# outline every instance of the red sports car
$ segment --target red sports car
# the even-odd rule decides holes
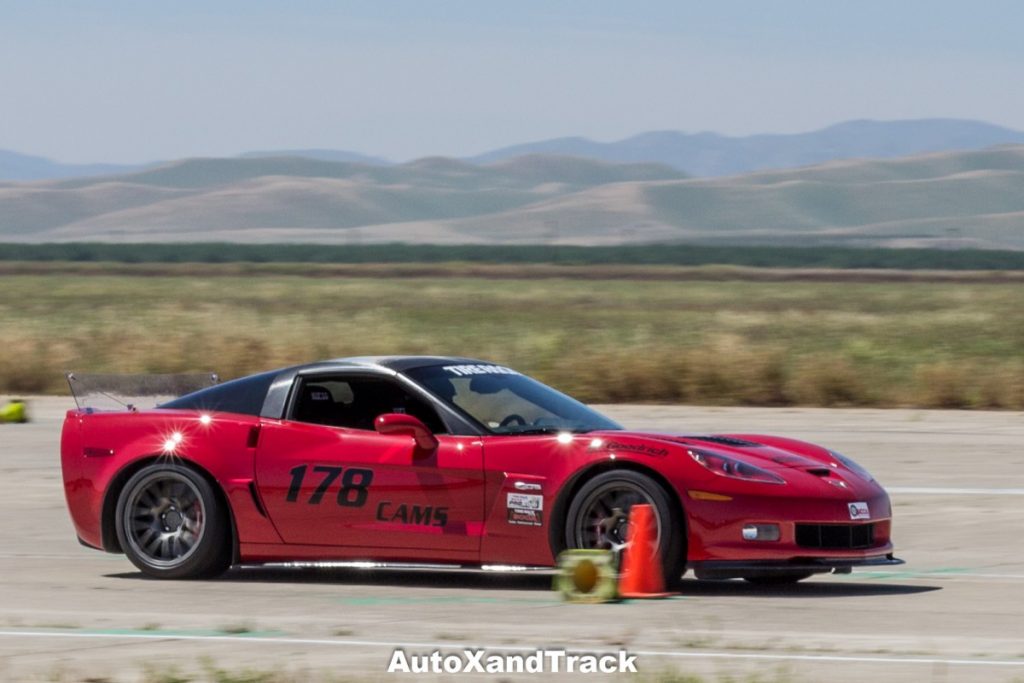
[[[893,565],[890,499],[869,473],[848,458],[820,446],[777,436],[664,434],[629,431],[577,401],[507,367],[471,359],[443,357],[363,357],[313,363],[254,375],[195,391],[148,410],[97,411],[82,407],[68,412],[61,437],[62,464],[67,502],[81,543],[125,555],[144,573],[161,578],[209,577],[239,563],[360,560],[471,565],[551,566],[563,548],[622,548],[632,504],[647,503],[655,510],[658,546],[667,578],[677,581],[689,567],[700,578],[785,583],[827,572],[847,572],[856,565]]]

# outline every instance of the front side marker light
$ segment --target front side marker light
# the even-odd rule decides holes
[[[780,538],[780,529],[778,524],[747,524],[742,529],[742,539],[749,541],[778,541]]]
[[[726,502],[733,500],[732,496],[699,490],[689,490],[687,493],[689,498],[696,500]]]

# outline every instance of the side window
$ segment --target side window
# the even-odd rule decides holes
[[[412,415],[423,421],[433,433],[443,433],[447,431],[433,407],[407,391],[403,387],[388,379],[351,377],[304,378],[291,414],[295,421],[373,431],[375,418],[384,413],[403,413]]]

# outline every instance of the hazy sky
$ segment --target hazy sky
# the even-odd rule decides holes
[[[715,131],[730,134],[804,131],[852,118],[966,117],[1024,129],[1024,2],[776,0],[624,1],[430,0],[346,2],[339,0],[56,1],[0,0],[0,147],[67,161],[133,162],[196,155],[229,155],[252,149],[317,147],[354,150],[401,160],[432,154],[468,155],[502,145],[572,134],[610,141],[648,130]]]

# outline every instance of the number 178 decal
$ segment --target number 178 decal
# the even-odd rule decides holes
[[[312,471],[313,475],[322,474],[321,480],[307,501],[308,504],[320,504],[325,494],[340,476],[341,485],[336,498],[338,506],[361,507],[365,504],[373,477],[373,471],[368,469],[354,468],[345,469],[339,466],[313,466]],[[309,465],[299,465],[290,470],[291,481],[285,501],[291,503],[297,502]]]

